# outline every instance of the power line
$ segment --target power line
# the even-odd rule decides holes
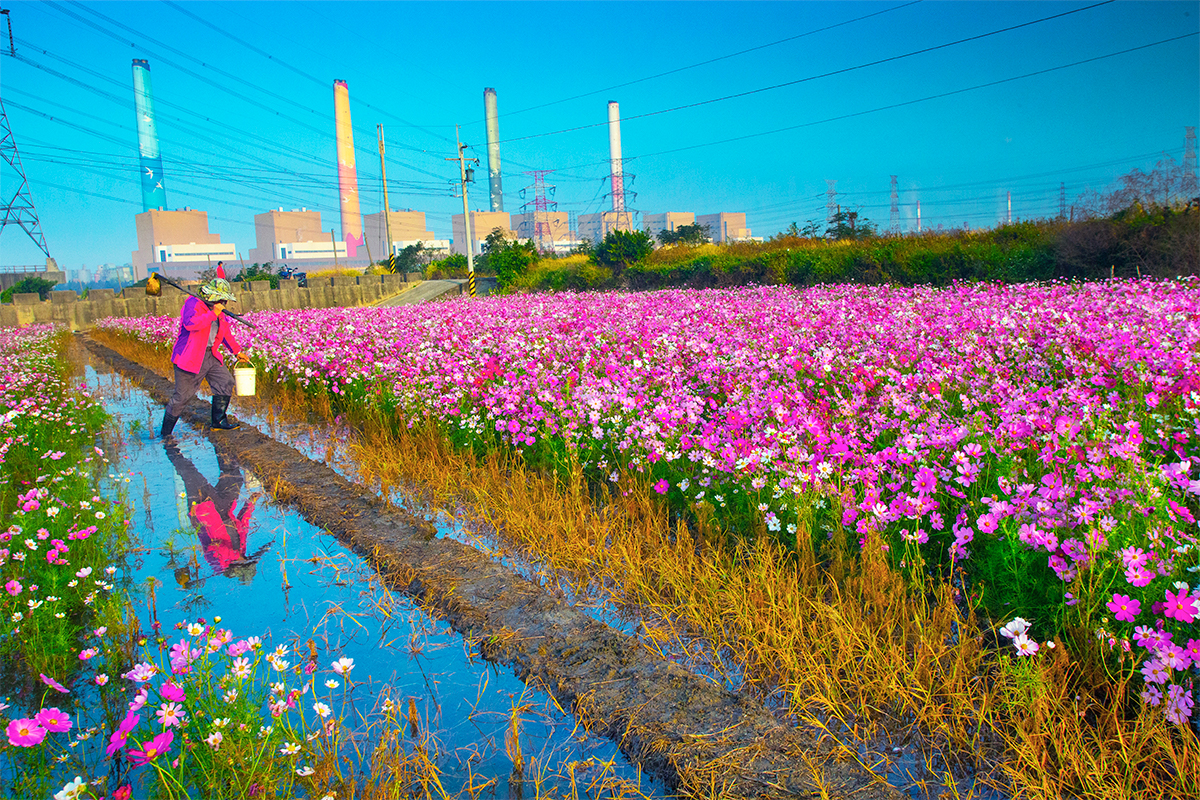
[[[923,0],[913,0],[901,5],[868,14],[753,47],[662,72],[599,89],[502,114],[501,117],[509,117],[571,101],[597,95],[704,66],[801,39],[905,8],[919,4]],[[472,124],[478,124],[485,120],[475,120]]]
[[[656,116],[757,94],[872,67],[952,47],[1039,24],[1110,4],[1116,0],[1103,0],[1095,4],[1007,27],[894,56],[802,78],[673,107],[621,118],[622,122]],[[501,140],[501,144],[605,126],[607,122],[588,124],[565,129]]]

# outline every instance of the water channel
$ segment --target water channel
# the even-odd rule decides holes
[[[161,418],[161,405],[98,359],[89,358],[85,371],[86,385],[101,398],[124,442],[112,474],[126,490],[137,550],[129,577],[142,596],[135,599],[144,631],[158,618],[165,636],[171,636],[176,622],[218,618],[238,636],[258,635],[274,644],[304,645],[313,638],[324,662],[346,655],[355,661],[352,701],[356,714],[369,715],[386,699],[405,704],[412,697],[437,742],[443,783],[450,792],[473,776],[474,786],[496,779],[486,796],[544,795],[549,789],[570,797],[570,772],[578,789],[604,783],[617,787],[602,796],[639,792],[649,797],[666,797],[662,784],[641,774],[609,740],[587,734],[549,695],[479,657],[470,643],[444,623],[429,617],[405,597],[390,592],[361,558],[287,507],[273,503],[252,470],[216,452],[207,435],[181,422],[176,430],[177,446],[168,447],[152,432]],[[505,741],[515,707],[520,721],[520,747],[526,761],[525,785],[510,783],[513,766]],[[289,441],[319,459],[320,442]]]

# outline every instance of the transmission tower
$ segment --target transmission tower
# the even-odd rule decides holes
[[[1197,196],[1197,163],[1196,140],[1196,126],[1185,126],[1185,151],[1183,163],[1183,190],[1185,198],[1189,200]]]
[[[532,188],[534,196],[532,203],[526,203],[522,205],[522,211],[528,219],[529,209],[532,205],[533,213],[533,238],[536,242],[539,251],[553,250],[555,238],[548,212],[557,210],[557,203],[547,199],[547,191],[552,197],[556,187],[552,185],[547,186],[544,178],[554,170],[535,170],[523,173],[533,178],[533,184],[522,190],[522,198]]]
[[[0,232],[10,224],[15,224],[22,228],[49,259],[50,255],[35,207],[29,189],[28,183],[2,100],[0,100],[0,156],[16,171],[18,188],[13,196],[3,207],[3,218],[0,222]]]
[[[827,187],[827,224],[831,225],[834,223],[837,212],[838,205],[836,201],[836,185],[837,181],[826,179]]]
[[[890,198],[891,202],[890,211],[890,230],[893,235],[899,235],[900,231],[900,221],[898,197],[898,176],[892,174],[891,179],[891,194]]]
[[[1065,220],[1067,216],[1067,208],[1066,197],[1065,182],[1060,182],[1059,205],[1059,219]]]

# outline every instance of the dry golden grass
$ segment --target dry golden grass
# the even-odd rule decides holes
[[[927,780],[959,796],[958,779],[974,773],[985,783],[1023,798],[1200,798],[1200,752],[1194,732],[1169,725],[1158,712],[1125,712],[1127,687],[1088,667],[1089,659],[1072,659],[1063,643],[1034,659],[1019,659],[987,651],[980,621],[958,601],[951,583],[910,586],[883,560],[877,543],[869,542],[862,557],[851,557],[842,526],[826,531],[829,541],[818,553],[809,546],[786,552],[764,535],[752,537],[753,544],[732,547],[701,518],[695,529],[672,523],[658,495],[628,475],[621,482],[634,488],[598,503],[576,467],[565,479],[533,471],[516,455],[492,451],[481,457],[454,449],[435,427],[411,430],[367,407],[347,414],[359,435],[349,445],[359,479],[386,490],[396,486],[431,506],[470,518],[475,527],[519,551],[548,583],[616,605],[643,619],[646,642],[675,657],[692,653],[706,669],[833,739],[838,756],[862,759],[891,741],[922,752]],[[283,389],[258,400],[287,418],[335,417],[326,400]],[[162,358],[145,346],[123,342],[120,351],[147,364]],[[698,774],[688,794],[704,796],[720,790]]]

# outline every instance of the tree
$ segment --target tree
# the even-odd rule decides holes
[[[487,268],[497,275],[497,290],[508,289],[532,265],[538,262],[539,255],[532,239],[528,239],[523,242],[507,240],[501,229],[496,228],[488,235],[482,248],[483,254],[481,261],[485,261]]]
[[[657,235],[659,242],[664,245],[671,244],[701,245],[711,240],[710,226],[706,225],[691,224],[680,226],[673,231],[663,229]]]
[[[631,264],[641,261],[653,251],[653,245],[649,234],[644,231],[623,231],[617,230],[609,232],[603,241],[597,246],[595,257],[598,263],[611,269],[615,278]]]
[[[825,232],[825,238],[836,240],[860,240],[869,238],[876,235],[875,225],[865,217],[861,217],[857,211],[842,210],[836,213],[828,225]]]
[[[403,248],[395,257],[395,271],[399,274],[421,271],[427,262],[429,252],[420,241]]]
[[[9,303],[13,301],[13,295],[21,293],[38,293],[41,300],[46,300],[50,291],[57,284],[53,281],[38,277],[26,277],[19,281],[9,288],[0,293],[0,302]]]
[[[273,289],[278,288],[279,275],[275,268],[273,262],[269,261],[262,264],[254,263],[243,269],[232,278],[230,282],[257,281],[268,281]]]

